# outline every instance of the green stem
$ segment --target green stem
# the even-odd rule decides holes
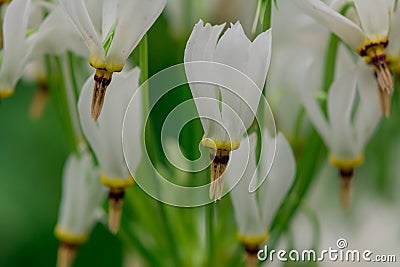
[[[143,247],[142,243],[136,235],[127,230],[126,231],[124,226],[120,230],[119,235],[121,239],[126,241],[128,243],[139,252],[140,255],[148,262],[150,266],[161,266],[163,265],[159,262],[158,258],[154,257],[154,254],[150,251]]]
[[[149,150],[153,157],[158,156],[155,152],[154,147],[155,142],[153,142],[154,138],[154,134],[151,130],[151,124],[150,115],[148,118],[147,116],[150,112],[150,105],[149,88],[147,83],[148,77],[148,42],[147,35],[145,35],[139,45],[139,63],[141,70],[141,83],[144,87],[142,88],[143,104],[143,113],[144,119],[149,120],[144,122],[146,129],[145,133],[148,133],[151,142],[149,142]],[[167,214],[165,205],[159,201],[157,201],[157,205],[162,218],[164,230],[171,245],[169,246],[170,252],[177,266],[183,266],[181,263],[178,251],[179,251],[179,247],[178,247],[174,236],[172,230]],[[159,195],[160,193],[160,188],[157,182],[157,189]]]
[[[67,91],[64,82],[63,69],[60,58],[56,57],[55,62],[58,70],[57,77],[52,69],[52,65],[50,57],[46,56],[46,66],[47,74],[49,78],[49,86],[54,103],[65,132],[70,148],[72,152],[78,152],[78,141],[73,128],[71,117],[71,113],[69,108]]]
[[[271,24],[272,10],[272,0],[267,0],[266,8],[263,20],[263,31],[265,31],[271,28]]]
[[[207,252],[208,262],[208,266],[212,267],[215,266],[214,257],[214,252],[215,248],[214,247],[214,203],[211,203],[206,206],[206,232],[208,248]]]
[[[79,98],[79,87],[76,78],[74,64],[74,57],[73,53],[69,51],[67,55],[68,57],[68,63],[71,77],[72,89],[73,87],[74,97],[75,103],[77,103]]]
[[[68,94],[67,89],[64,82],[66,78],[63,74],[63,68],[60,57],[55,57],[55,61],[59,71],[60,75],[59,87],[60,93],[60,99],[61,111],[63,115],[63,118],[68,138],[73,152],[78,152],[78,140],[77,140],[73,125],[72,123],[71,112],[68,101]]]

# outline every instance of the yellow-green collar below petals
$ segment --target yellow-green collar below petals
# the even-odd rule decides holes
[[[226,142],[228,141],[222,141],[210,138],[203,138],[202,141],[202,145],[211,149],[217,150],[220,149],[230,151],[234,150],[239,148],[240,144],[240,141]]]
[[[338,168],[342,170],[351,170],[361,165],[364,161],[364,155],[362,154],[358,155],[358,157],[354,158],[339,158],[335,155],[334,154],[330,154],[329,159],[330,163]]]
[[[10,88],[1,88],[0,91],[0,99],[11,97],[14,93],[14,90]]]
[[[377,38],[373,40],[368,40],[363,43],[357,51],[360,56],[366,57],[367,63],[369,63],[372,59],[373,54],[375,54],[375,52],[382,53],[384,54],[384,50],[388,44],[388,40],[385,36],[381,38]]]
[[[117,189],[123,189],[132,186],[134,183],[134,178],[132,177],[131,176],[126,179],[122,179],[118,177],[114,177],[110,178],[103,174],[102,173],[100,178],[102,183],[102,184],[110,188]]]
[[[69,233],[63,229],[59,228],[61,227],[56,227],[54,233],[57,238],[58,239],[62,242],[64,242],[71,245],[78,245],[84,243],[88,240],[89,235],[88,234],[76,235]]]
[[[259,236],[253,236],[238,234],[237,238],[239,242],[246,246],[251,247],[257,247],[268,240],[269,236],[269,232],[265,232],[263,235]]]

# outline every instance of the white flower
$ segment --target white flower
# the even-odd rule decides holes
[[[106,194],[105,186],[103,187],[98,178],[99,173],[93,162],[91,155],[85,151],[80,156],[72,155],[70,156],[65,165],[63,173],[62,196],[60,207],[59,216],[55,232],[58,239],[62,242],[72,245],[77,245],[86,241],[91,230],[99,216],[101,209],[101,205],[105,198]]]
[[[91,146],[92,147],[100,165],[102,183],[110,188],[110,203],[115,204],[114,201],[117,200],[116,209],[112,209],[115,205],[110,205],[109,225],[110,229],[114,232],[118,231],[120,215],[122,205],[124,189],[132,185],[134,181],[129,172],[124,157],[122,143],[122,131],[124,115],[130,100],[138,88],[140,72],[138,67],[127,72],[123,72],[115,78],[115,80],[110,86],[111,89],[109,95],[105,101],[103,114],[97,121],[93,121],[90,116],[90,99],[92,95],[93,79],[89,78],[83,87],[78,103],[78,107],[82,129]],[[135,157],[132,161],[132,168],[136,168],[140,162],[142,153],[140,143],[140,138],[142,130],[141,105],[139,102],[135,107],[137,118],[137,126],[132,131],[131,141],[136,149],[135,153]]]
[[[77,55],[84,57],[87,55],[87,48],[79,33],[76,28],[71,22],[65,10],[59,5],[51,5],[49,8],[50,13],[48,15],[39,26],[36,32],[32,36],[33,47],[32,56],[33,60],[46,54],[57,55],[65,54],[68,50]]]
[[[90,52],[90,64],[97,70],[95,76],[95,84],[92,102],[92,116],[96,121],[100,114],[105,96],[105,92],[111,80],[112,72],[118,72],[122,70],[128,57],[139,42],[155,21],[162,11],[166,3],[166,0],[105,0],[101,1],[67,0],[59,0],[65,9],[85,41]],[[88,8],[87,4],[91,4],[91,9]]]
[[[362,57],[365,57],[366,62],[374,67],[374,69],[378,83],[382,109],[383,113],[388,116],[390,112],[390,101],[392,93],[394,87],[391,73],[388,67],[388,62],[386,48],[391,41],[392,36],[390,36],[391,27],[391,20],[395,4],[395,0],[384,0],[380,1],[372,0],[353,0],[358,17],[358,20],[355,22],[342,15],[319,0],[295,0],[303,9],[303,10],[322,24],[326,26]],[[393,29],[398,28],[396,24]],[[396,34],[399,30],[395,30]]]
[[[381,117],[379,111],[379,101],[376,92],[376,81],[366,66],[351,66],[351,62],[347,62],[349,70],[345,71],[337,76],[330,88],[327,100],[327,116],[325,116],[316,99],[312,87],[305,85],[301,92],[304,106],[311,121],[330,150],[330,162],[339,169],[342,183],[342,203],[345,208],[349,203],[349,192],[350,182],[355,168],[362,164],[364,159],[364,148],[367,142],[371,137],[379,122]]]
[[[184,59],[186,73],[197,109],[200,116],[204,132],[203,145],[211,148],[211,153],[214,158],[212,169],[211,181],[217,180],[224,171],[229,158],[229,152],[239,147],[241,138],[246,130],[253,122],[267,74],[271,55],[271,31],[269,30],[261,34],[252,42],[246,37],[239,22],[231,26],[219,40],[219,37],[225,25],[212,26],[208,23],[204,26],[202,20],[195,25],[186,47]],[[221,197],[223,182],[220,178],[218,183],[212,183],[210,189],[210,197],[215,196],[217,200]],[[200,81],[209,83],[194,83]],[[207,64],[198,63],[202,61]]]
[[[13,94],[16,83],[23,73],[24,67],[27,62],[32,49],[32,44],[26,36],[28,21],[30,0],[14,0],[9,5],[6,11],[3,24],[3,34],[4,46],[0,71],[0,99],[11,96]]]
[[[234,209],[235,217],[238,227],[238,237],[240,242],[244,244],[247,250],[258,250],[258,247],[268,239],[268,232],[275,214],[293,182],[296,170],[296,166],[295,159],[289,144],[283,135],[280,133],[275,137],[271,137],[265,129],[262,134],[262,149],[259,164],[257,167],[255,154],[256,146],[256,134],[249,135],[249,142],[245,142],[238,150],[232,152],[232,156],[226,172],[227,178],[227,182],[231,188],[237,183],[231,192],[231,198]],[[261,181],[267,176],[259,189],[251,194],[249,191],[249,186],[253,179]]]
[[[53,4],[33,3],[29,0],[14,0],[7,8],[5,15],[3,27],[4,38],[4,46],[0,72],[0,98],[11,96],[13,94],[16,84],[23,74],[27,63],[41,59],[46,54],[58,55],[63,54],[69,50],[79,55],[85,55],[86,49],[82,40],[77,38],[79,35],[75,28],[71,23],[61,7]],[[46,10],[50,11],[49,15],[44,19],[42,14]],[[30,21],[32,25],[27,25]],[[34,28],[27,27],[38,27],[38,29]]]

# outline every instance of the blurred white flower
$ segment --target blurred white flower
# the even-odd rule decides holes
[[[211,177],[210,198],[221,199],[224,179],[218,179],[223,173],[229,158],[230,151],[238,148],[243,135],[253,122],[265,82],[271,58],[271,30],[261,33],[252,43],[246,36],[240,23],[232,24],[219,40],[219,37],[225,25],[212,26],[199,21],[195,26],[187,44],[184,58],[186,74],[189,82],[191,90],[201,121],[204,130],[203,145],[211,149],[211,155],[214,159],[211,168]],[[205,62],[210,64],[201,64],[200,61]],[[204,83],[195,83],[200,81]]]
[[[68,262],[72,262],[75,255],[77,246],[83,243],[87,240],[92,229],[97,220],[101,218],[102,210],[101,206],[106,196],[106,189],[103,187],[98,178],[98,170],[94,165],[91,155],[87,151],[78,156],[74,154],[70,156],[65,165],[63,173],[62,196],[58,220],[55,230],[56,237],[60,240],[60,244],[58,258],[58,266],[70,266],[68,265],[62,265]]]
[[[123,199],[124,189],[132,185],[134,181],[129,172],[123,155],[122,136],[123,119],[131,97],[137,92],[140,73],[140,68],[136,68],[127,72],[123,72],[115,78],[114,82],[110,86],[111,90],[104,104],[104,110],[103,114],[97,121],[93,121],[90,116],[90,100],[94,83],[93,79],[89,78],[83,87],[78,103],[78,107],[82,129],[98,160],[101,172],[101,179],[102,183],[110,188],[109,225],[110,230],[114,233],[118,231]],[[142,131],[141,117],[142,112],[140,103],[134,106],[138,120],[138,125],[132,132],[131,141],[136,149],[133,168],[137,167],[141,159],[142,152],[140,144],[140,139]]]
[[[4,47],[2,52],[2,56],[0,72],[0,98],[8,97],[12,95],[18,81],[24,73],[25,66],[30,62],[42,59],[45,54],[59,55],[64,53],[69,50],[79,55],[84,55],[86,49],[82,40],[77,38],[79,35],[75,28],[70,22],[62,8],[57,5],[49,3],[45,4],[39,1],[33,2],[29,0],[15,0],[10,3],[6,10],[3,25],[3,31]],[[43,14],[45,11],[50,12],[48,16],[44,18]]]
[[[379,112],[379,101],[376,92],[376,82],[366,66],[359,66],[351,65],[351,62],[347,62],[349,70],[337,75],[337,76],[330,88],[327,100],[327,117],[323,112],[316,98],[312,87],[305,85],[301,93],[305,108],[310,119],[314,126],[321,136],[330,151],[330,162],[340,170],[342,181],[342,199],[344,207],[348,207],[348,202],[350,181],[353,175],[354,169],[363,163],[364,157],[364,147],[374,132],[380,120],[381,116]]]
[[[329,39],[329,34],[328,30],[315,23],[312,18],[303,13],[292,1],[281,1],[278,8],[272,8],[272,28],[274,29],[272,33],[272,58],[267,83],[267,98],[273,112],[277,128],[291,141],[295,141],[296,145],[302,144],[301,139],[306,136],[310,128],[309,122],[305,116],[300,125],[299,123],[299,117],[302,111],[302,103],[299,89],[301,85],[300,81],[305,77],[311,78],[304,65],[310,58],[325,58]],[[324,64],[323,60],[313,62],[319,66],[314,69],[315,77],[322,77],[324,69]],[[316,84],[321,82],[317,79],[309,80],[311,86],[315,88]]]
[[[230,187],[235,186],[231,193],[231,198],[234,209],[236,221],[238,225],[238,239],[245,247],[248,253],[257,253],[260,245],[268,240],[268,232],[274,216],[290,187],[293,182],[296,170],[296,163],[290,146],[284,136],[280,133],[275,137],[271,137],[266,130],[263,130],[262,149],[259,164],[257,167],[256,158],[256,134],[249,135],[249,143],[244,144],[237,150],[232,152],[232,156],[226,171],[227,181]],[[250,193],[248,188],[254,175],[258,180],[262,180],[268,175],[261,186],[256,192]],[[243,173],[239,182],[235,185],[237,178],[242,173]],[[249,261],[252,255],[248,255]]]
[[[120,72],[123,68],[128,57],[161,13],[166,3],[166,0],[105,0],[101,1],[67,0],[59,0],[84,39],[90,52],[90,64],[96,69],[94,89],[91,112],[92,116],[96,121],[99,116],[104,102],[106,90],[111,81],[113,72]]]
[[[19,78],[22,76],[24,67],[29,57],[32,50],[32,42],[26,36],[28,22],[30,2],[29,0],[14,0],[8,5],[5,15],[3,25],[3,47],[0,72],[0,99],[8,97],[12,95],[14,91],[14,88]]]
[[[382,111],[386,116],[390,116],[391,102],[391,97],[394,86],[391,72],[388,67],[387,47],[392,39],[399,39],[399,33],[397,25],[390,25],[397,20],[398,15],[394,10],[395,4],[395,0],[384,0],[380,1],[372,0],[362,0],[346,1],[353,3],[358,16],[357,22],[355,22],[344,16],[319,0],[296,0],[296,3],[308,14],[327,27],[344,41],[349,47],[360,55],[365,58],[366,63],[373,66],[378,85]],[[335,3],[336,8],[341,8],[339,4]],[[345,0],[339,3],[346,4]]]

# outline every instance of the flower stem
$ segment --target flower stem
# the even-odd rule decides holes
[[[56,57],[55,62],[58,72],[59,73],[54,73],[52,63],[50,57],[46,56],[46,68],[47,74],[49,78],[49,87],[51,91],[51,95],[53,99],[56,109],[64,129],[70,148],[72,152],[78,152],[78,142],[72,123],[71,113],[68,102],[68,96],[66,87],[64,81],[65,78],[62,71],[63,67],[60,58]]]
[[[72,86],[74,95],[74,99],[75,103],[77,103],[79,98],[79,89],[78,84],[76,78],[74,66],[74,57],[73,53],[69,51],[68,54],[68,62],[70,73]]]
[[[263,25],[263,31],[265,31],[271,28],[272,9],[272,1],[274,0],[267,0],[265,14],[264,12]]]
[[[143,103],[143,118],[149,121],[144,121],[146,129],[145,133],[148,133],[150,142],[149,143],[149,151],[157,160],[157,154],[154,147],[155,142],[153,142],[154,138],[154,134],[151,130],[151,123],[150,116],[147,115],[150,113],[150,105],[149,88],[147,83],[148,77],[148,44],[147,33],[141,41],[139,45],[139,63],[141,70],[141,77],[140,81],[143,87],[142,89]],[[170,252],[177,266],[182,266],[178,252],[179,248],[176,242],[167,214],[165,205],[159,201],[157,201],[159,211],[162,218],[164,230],[171,245],[169,246]],[[160,194],[160,189],[158,183],[156,183],[158,194]]]
[[[214,244],[214,203],[211,203],[206,206],[206,231],[208,248],[207,251],[208,262],[208,266],[212,267],[215,265],[214,258],[214,249],[215,251]]]

